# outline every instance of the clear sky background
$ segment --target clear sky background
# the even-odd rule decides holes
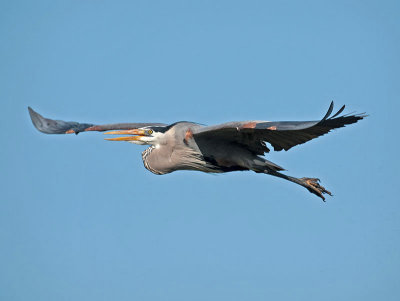
[[[399,300],[400,268],[399,134],[398,121],[400,86],[400,6],[398,1],[53,1],[1,1],[0,6],[0,90],[1,110],[0,127],[0,300]],[[144,147],[107,141],[98,132],[76,135],[44,135],[33,128],[26,109],[28,105],[47,117],[93,123],[128,122],[172,122],[183,120],[212,124],[235,120],[317,120],[325,114],[332,99],[338,107],[346,103],[347,111],[366,112],[371,115],[365,120],[284,152],[270,153],[267,158],[286,168],[289,175],[319,177],[323,185],[335,194],[324,202],[301,187],[281,179],[249,172],[212,175],[189,171],[157,176],[144,169],[140,154]]]

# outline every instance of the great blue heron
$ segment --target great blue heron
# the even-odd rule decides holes
[[[169,125],[160,123],[123,123],[99,125],[46,119],[29,107],[30,116],[34,125],[39,131],[49,134],[66,134],[93,131],[110,131],[104,134],[129,135],[124,137],[106,138],[106,140],[117,141],[125,141],[142,145],[151,145],[141,154],[145,168],[157,175],[167,174],[177,170],[195,170],[212,173],[219,173],[243,170],[251,170],[257,173],[263,173],[282,178],[302,186],[325,201],[323,194],[333,195],[320,184],[318,178],[296,178],[280,173],[284,169],[276,164],[267,160],[261,156],[270,151],[265,142],[269,143],[275,151],[288,150],[292,147],[323,135],[334,129],[355,123],[367,116],[363,114],[350,114],[339,116],[346,106],[344,106],[332,117],[333,101],[325,116],[319,121],[285,121],[275,122],[254,120],[237,122],[230,122],[212,126],[206,126],[196,123],[183,121],[174,123]]]

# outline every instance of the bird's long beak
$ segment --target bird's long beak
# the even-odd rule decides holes
[[[104,134],[123,135],[137,135],[135,136],[118,137],[114,138],[105,138],[105,140],[114,141],[140,141],[141,137],[146,136],[146,130],[138,129],[134,129],[130,130],[125,130],[115,131],[105,132]]]

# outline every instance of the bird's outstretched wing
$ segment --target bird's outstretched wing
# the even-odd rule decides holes
[[[68,134],[73,133],[77,134],[81,132],[94,131],[122,130],[136,129],[149,126],[155,126],[164,127],[168,125],[159,123],[121,123],[111,124],[97,125],[86,123],[81,123],[69,121],[55,120],[45,118],[33,110],[32,108],[28,107],[29,112],[33,125],[40,131],[47,134]]]
[[[256,154],[260,155],[270,151],[265,142],[271,143],[275,151],[288,150],[293,147],[328,133],[330,130],[342,127],[349,124],[355,123],[368,115],[362,114],[350,114],[339,116],[346,106],[342,106],[339,111],[332,116],[330,116],[333,110],[333,102],[331,102],[329,109],[325,116],[319,121],[281,121],[277,122],[263,121],[253,121],[231,122],[213,126],[207,126],[196,129],[193,133],[195,139],[205,139],[209,140],[216,139],[223,140],[243,145]]]

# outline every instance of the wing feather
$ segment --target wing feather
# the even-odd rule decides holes
[[[87,123],[81,123],[69,121],[55,120],[45,118],[33,110],[32,108],[28,107],[29,112],[33,125],[40,131],[47,134],[66,134],[73,133],[77,134],[81,132],[92,131],[124,130],[141,128],[148,126],[155,126],[164,127],[168,125],[161,123],[120,123],[110,124],[98,125]]]
[[[194,132],[194,137],[206,137],[210,139],[224,139],[231,142],[235,142],[243,145],[255,153],[261,155],[265,152],[270,151],[264,142],[268,142],[273,147],[275,151],[288,150],[297,145],[302,144],[325,134],[334,129],[342,127],[346,125],[354,123],[366,117],[366,114],[350,114],[339,116],[343,111],[346,106],[342,106],[334,115],[330,117],[333,111],[334,105],[332,101],[328,110],[324,117],[319,121],[280,121],[276,122],[264,121],[253,121],[231,122],[213,126],[203,127]]]

